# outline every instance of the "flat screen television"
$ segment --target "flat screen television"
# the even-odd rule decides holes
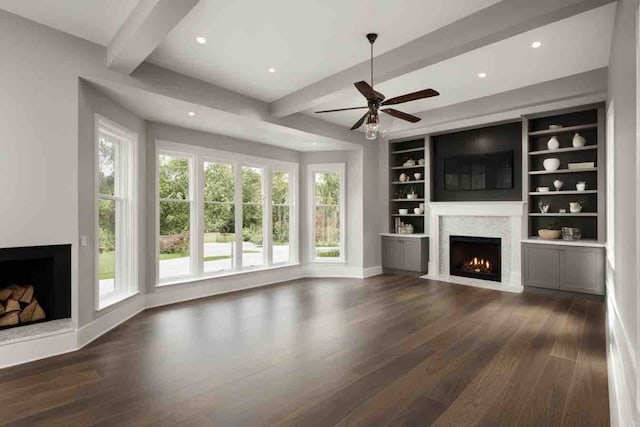
[[[504,189],[512,189],[514,186],[513,172],[514,164],[514,150],[499,152],[452,156],[444,159],[445,187],[445,191],[501,190]]]

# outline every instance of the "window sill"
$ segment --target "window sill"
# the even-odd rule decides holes
[[[101,311],[135,296],[139,294],[139,290],[134,292],[120,293],[114,293],[109,295],[105,297],[100,300],[96,311]]]
[[[261,267],[247,268],[242,270],[223,272],[195,277],[187,277],[158,282],[155,286],[157,288],[161,288],[167,286],[186,284],[198,282],[212,279],[225,278],[241,275],[252,273],[269,271],[287,268],[298,267],[302,264],[296,263],[291,264],[280,264],[267,267]]]

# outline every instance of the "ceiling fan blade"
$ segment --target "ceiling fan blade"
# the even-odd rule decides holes
[[[351,130],[355,130],[362,126],[366,118],[369,114],[369,112],[366,112],[351,128]]]
[[[415,123],[421,120],[421,118],[412,115],[401,111],[390,108],[388,109],[380,110],[385,113],[397,118],[408,121],[412,123]]]
[[[391,98],[383,102],[381,105],[385,106],[388,105],[394,105],[398,104],[431,97],[438,96],[440,93],[432,89],[423,90],[407,94]]]
[[[368,83],[364,81],[354,83],[354,85],[363,96],[368,100],[377,100],[381,101],[385,99],[384,95],[379,92],[375,91]]]
[[[364,106],[360,107],[354,107],[348,108],[336,109],[328,110],[316,111],[316,113],[321,113],[336,112],[343,111],[360,109],[364,109],[368,108],[367,106]]]

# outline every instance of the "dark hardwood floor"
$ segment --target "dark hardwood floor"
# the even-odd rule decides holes
[[[607,426],[609,416],[605,351],[605,315],[602,303],[529,294],[517,295],[399,276],[383,275],[368,279],[308,279],[145,311],[78,352],[0,370],[0,424],[35,426],[117,425],[194,426],[296,425],[301,426],[361,425],[516,426]]]

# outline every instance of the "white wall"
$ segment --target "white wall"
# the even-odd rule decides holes
[[[636,113],[637,91],[636,81],[637,17],[638,0],[619,0],[618,4],[609,70],[608,109],[614,109],[613,124],[609,123],[609,129],[614,131],[614,209],[609,211],[607,219],[614,232],[614,244],[607,261],[608,355],[612,418],[613,425],[630,426],[640,422],[637,389],[638,385],[637,358],[640,354],[638,332],[638,262],[637,243],[640,238],[638,222],[637,201],[639,171],[637,165]]]

